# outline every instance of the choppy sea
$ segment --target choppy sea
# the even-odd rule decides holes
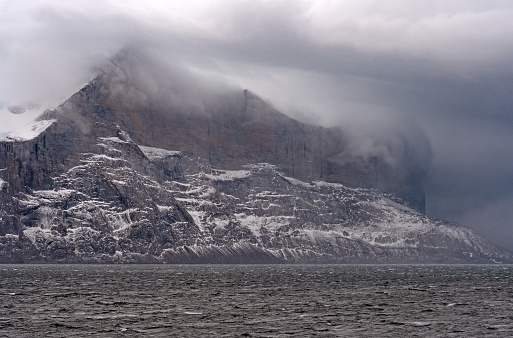
[[[0,337],[238,337],[513,337],[513,265],[469,265],[465,266],[427,265],[0,265]]]

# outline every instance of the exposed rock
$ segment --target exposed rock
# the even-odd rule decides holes
[[[173,263],[345,263],[353,262],[394,263],[472,263],[513,262],[512,254],[495,246],[470,229],[452,223],[430,219],[423,214],[422,170],[405,165],[392,166],[383,159],[344,158],[346,141],[340,129],[327,129],[298,122],[278,112],[247,90],[233,96],[226,105],[212,107],[203,111],[185,111],[152,102],[139,103],[113,93],[113,78],[123,71],[122,63],[115,63],[56,110],[46,112],[23,133],[0,141],[0,262]]]

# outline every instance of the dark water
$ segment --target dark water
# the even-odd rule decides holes
[[[100,266],[66,265],[62,266],[0,265],[0,336],[33,337],[72,337],[95,336],[108,337],[141,336],[230,337],[239,336],[274,337],[300,337],[309,336],[332,337],[405,337],[513,337],[513,266],[308,266],[150,266],[146,265]]]

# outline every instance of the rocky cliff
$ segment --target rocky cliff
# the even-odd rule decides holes
[[[354,157],[347,153],[347,138],[338,128],[328,129],[299,122],[280,113],[248,91],[232,92],[214,100],[184,99],[167,87],[148,90],[147,73],[141,75],[137,56],[125,54],[103,70],[97,77],[58,108],[47,112],[21,132],[14,133],[0,142],[0,262],[231,263],[342,263],[353,262],[456,263],[513,262],[513,255],[488,242],[473,230],[455,224],[431,219],[423,215],[423,169],[406,162],[393,165],[380,157]]]

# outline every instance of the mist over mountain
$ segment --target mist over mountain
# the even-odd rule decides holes
[[[308,180],[322,178],[329,181],[337,181],[353,186],[372,187],[397,193],[410,201],[412,205],[420,211],[424,210],[423,184],[431,161],[430,143],[424,132],[413,124],[382,124],[366,131],[350,132],[351,128],[357,129],[357,126],[343,126],[331,128],[327,131],[319,126],[308,126],[295,122],[291,126],[290,119],[277,111],[248,90],[244,91],[218,79],[205,78],[172,61],[138,49],[126,48],[114,57],[101,76],[106,84],[102,88],[109,103],[116,106],[117,116],[139,142],[156,144],[167,149],[186,149],[194,146],[194,152],[209,151],[203,155],[210,160],[210,164],[235,167],[246,160],[260,158],[274,164],[280,163],[287,157],[286,173]],[[156,117],[162,118],[164,125],[181,125],[180,132],[169,136],[167,129],[160,130],[156,125],[151,139],[137,127]],[[203,140],[198,135],[204,135],[208,138]],[[202,127],[206,118],[209,124]],[[285,145],[282,155],[279,150]],[[184,116],[191,121],[184,122]],[[195,140],[185,141],[193,136]],[[295,133],[287,134],[291,129]],[[276,137],[281,131],[282,137]]]
[[[278,111],[255,93],[193,71],[174,60],[165,59],[145,50],[125,48],[102,67],[95,78],[55,109],[48,110],[30,124],[11,133],[0,142],[0,249],[2,262],[215,263],[355,263],[496,263],[513,261],[512,254],[492,244],[470,228],[425,217],[424,184],[431,157],[430,143],[420,128],[408,128],[409,123],[391,128],[376,126],[368,134],[350,133],[345,126],[327,128],[294,120]]]
[[[25,125],[47,108],[59,105],[95,77],[98,71],[124,46],[137,46],[157,58],[211,82],[219,81],[233,87],[247,88],[280,111],[300,121],[321,126],[342,128],[353,144],[345,149],[364,154],[387,154],[389,145],[396,150],[389,159],[406,156],[399,145],[406,138],[410,146],[415,144],[409,133],[418,128],[431,142],[431,154],[423,141],[405,152],[417,160],[431,160],[431,166],[425,186],[427,215],[469,225],[503,246],[513,249],[513,194],[512,157],[503,155],[513,152],[512,93],[513,3],[503,0],[472,2],[460,0],[423,2],[404,0],[383,3],[372,0],[340,1],[250,0],[145,2],[130,0],[88,1],[0,0],[0,138]],[[41,110],[25,110],[25,114],[12,114],[7,107],[28,107],[32,102],[41,105]]]

